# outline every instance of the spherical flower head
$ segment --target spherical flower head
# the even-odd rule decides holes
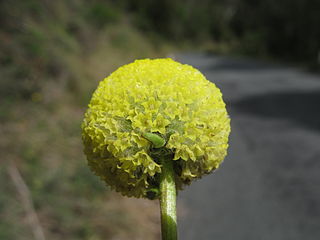
[[[90,168],[112,188],[126,196],[143,197],[149,198],[159,187],[159,175],[161,171],[160,159],[163,157],[170,158],[173,162],[177,187],[181,189],[185,185],[196,179],[217,169],[226,155],[230,130],[230,122],[220,90],[214,84],[210,82],[196,69],[188,65],[181,64],[171,59],[144,59],[121,67],[101,82],[94,93],[82,124],[82,133],[85,150]],[[165,141],[157,147],[148,139],[148,134],[154,134]]]

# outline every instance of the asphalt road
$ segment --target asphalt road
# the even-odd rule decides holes
[[[179,239],[186,240],[320,240],[320,76],[309,74],[292,68],[273,65],[242,59],[232,59],[202,54],[185,54],[177,56],[178,61],[190,64],[197,68],[202,72],[222,90],[232,122],[232,130],[228,157],[217,171],[193,183],[183,191],[179,193],[178,205],[183,206],[179,211]]]

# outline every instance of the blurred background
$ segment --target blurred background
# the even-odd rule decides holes
[[[160,239],[158,202],[124,198],[110,190],[89,171],[82,149],[80,125],[87,105],[98,82],[120,66],[139,58],[171,57],[199,68],[207,77],[221,88],[232,120],[232,131],[229,154],[225,162],[217,172],[194,183],[179,195],[179,232],[181,239],[274,239],[320,239],[320,110],[320,37],[320,0],[172,0],[168,1],[140,0],[102,0],[84,1],[12,0],[0,2],[0,134],[0,239],[7,240],[103,239]]]

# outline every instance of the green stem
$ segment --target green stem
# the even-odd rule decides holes
[[[173,164],[173,160],[166,158],[162,158],[161,162],[162,166],[162,170],[160,180],[160,200],[161,222],[162,236],[162,240],[177,240],[177,228],[176,205],[176,188],[174,175]]]

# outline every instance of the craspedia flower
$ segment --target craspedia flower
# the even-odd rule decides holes
[[[178,189],[198,178],[217,169],[226,155],[230,130],[230,122],[220,90],[214,84],[210,82],[196,69],[188,65],[181,64],[170,59],[144,59],[121,67],[100,83],[91,100],[82,125],[84,146],[89,165],[94,172],[112,188],[126,196],[143,197],[151,197],[154,190],[159,188],[159,176],[162,170],[160,161],[162,157],[170,158],[173,163],[175,181]],[[150,141],[151,136],[159,138],[159,142]]]

